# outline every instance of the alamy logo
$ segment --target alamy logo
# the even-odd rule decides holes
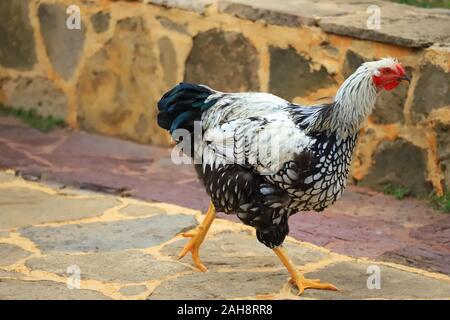
[[[79,6],[75,5],[71,5],[67,7],[66,12],[68,16],[66,20],[66,25],[67,29],[72,30],[80,30],[81,28],[81,11]]]
[[[172,131],[172,137],[177,143],[172,150],[171,157],[173,163],[177,165],[186,164],[202,164],[203,162],[211,164],[211,157],[210,152],[214,154],[213,158],[216,164],[235,164],[244,165],[248,163],[254,164],[258,169],[261,174],[273,174],[277,172],[282,164],[280,149],[281,142],[278,133],[272,131],[277,129],[264,128],[266,129],[253,136],[253,131],[249,131],[233,132],[233,136],[228,132],[217,129],[208,130],[203,133],[201,121],[194,121],[194,127],[192,133],[188,130],[182,128]]]
[[[371,5],[366,9],[366,13],[370,15],[367,19],[366,24],[367,29],[372,30],[380,30],[381,28],[381,10],[379,6],[375,5]]]
[[[375,265],[371,265],[367,267],[367,274],[371,274],[370,275],[367,279],[366,285],[369,290],[377,289],[381,289],[381,270],[379,266]]]
[[[69,276],[68,276],[66,285],[68,289],[72,290],[73,289],[80,289],[81,279],[81,270],[79,266],[77,265],[72,265],[68,266],[66,271]]]

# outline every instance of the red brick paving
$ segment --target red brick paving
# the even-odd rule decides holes
[[[26,178],[48,180],[83,188],[131,196],[147,200],[168,202],[191,208],[206,210],[209,200],[190,165],[173,165],[170,159],[170,150],[152,146],[141,145],[113,138],[65,129],[59,129],[45,134],[21,124],[18,120],[9,118],[0,118],[0,169],[13,169]],[[450,216],[433,210],[425,203],[415,199],[397,200],[389,196],[354,186],[349,186],[342,199],[330,208],[319,214],[310,212],[293,216],[290,220],[290,235],[300,240],[307,241],[347,255],[362,257],[379,258],[443,273],[450,275]],[[220,215],[228,219],[237,220],[234,216]]]

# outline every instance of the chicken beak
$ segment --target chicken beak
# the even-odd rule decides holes
[[[400,77],[397,79],[399,82],[403,80],[407,81],[410,85],[411,80],[407,75],[403,75],[405,76]]]

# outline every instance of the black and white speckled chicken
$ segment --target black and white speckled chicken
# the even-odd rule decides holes
[[[205,218],[200,226],[193,232],[184,235],[191,238],[180,254],[180,258],[190,251],[196,266],[203,271],[207,270],[199,259],[198,251],[215,216],[216,210],[230,214],[235,214],[246,224],[254,227],[259,241],[275,251],[292,276],[291,283],[297,286],[300,295],[306,288],[337,290],[333,285],[314,280],[305,279],[288,258],[281,246],[289,231],[288,220],[291,215],[301,211],[310,210],[321,211],[336,201],[342,194],[345,187],[353,152],[359,131],[374,107],[378,91],[392,90],[403,80],[409,80],[403,67],[394,59],[386,58],[362,64],[340,87],[332,103],[322,104],[307,107],[289,102],[269,93],[226,93],[215,91],[204,85],[181,83],[165,94],[159,102],[158,124],[172,133],[174,137],[183,136],[184,141],[191,141],[188,150],[197,161],[195,165],[198,174],[211,198],[211,203]],[[200,124],[200,134],[194,134],[197,120]]]

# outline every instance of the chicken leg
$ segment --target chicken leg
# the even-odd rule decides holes
[[[297,270],[295,266],[287,255],[281,247],[277,247],[273,249],[273,250],[278,257],[289,272],[291,276],[289,282],[295,285],[298,289],[298,295],[301,295],[305,289],[319,289],[337,291],[339,290],[333,285],[328,283],[320,283],[320,279],[308,279],[304,278],[303,274]]]
[[[199,254],[199,249],[216,215],[216,211],[212,202],[211,202],[205,217],[201,224],[197,227],[194,231],[181,234],[185,237],[190,237],[191,239],[184,247],[179,254],[178,259],[183,258],[190,250],[194,264],[199,270],[203,272],[207,271],[207,268],[203,264],[200,259]]]

